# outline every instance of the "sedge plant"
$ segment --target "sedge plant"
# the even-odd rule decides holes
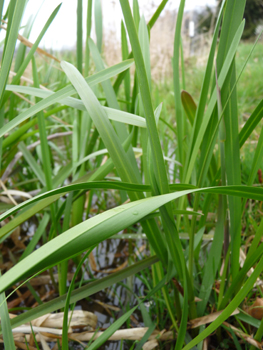
[[[68,349],[68,333],[67,314],[70,305],[135,274],[151,275],[152,282],[147,284],[147,293],[135,306],[121,316],[98,338],[87,348],[96,350],[117,330],[121,327],[140,306],[146,320],[144,302],[152,298],[155,303],[156,316],[147,321],[149,329],[137,347],[146,342],[165,314],[167,324],[174,332],[172,347],[177,350],[199,348],[204,340],[218,328],[223,332],[225,328],[220,326],[240,307],[262,273],[263,265],[261,237],[263,226],[255,224],[256,230],[243,265],[239,264],[242,241],[242,221],[246,200],[263,201],[263,188],[253,186],[257,170],[261,167],[263,137],[261,132],[253,157],[251,172],[247,183],[241,183],[241,156],[242,148],[261,120],[263,111],[263,100],[260,101],[244,125],[240,129],[237,93],[239,79],[249,59],[236,71],[236,55],[244,28],[243,14],[246,1],[223,0],[214,31],[198,101],[194,100],[187,88],[183,62],[182,27],[185,1],[181,0],[176,20],[172,59],[174,99],[174,115],[169,115],[160,102],[153,99],[150,59],[150,43],[151,30],[169,0],[162,0],[148,23],[140,12],[138,1],[133,0],[132,9],[128,0],[119,0],[124,19],[121,25],[122,61],[110,67],[104,63],[108,53],[103,51],[102,9],[100,0],[87,0],[87,24],[83,23],[83,1],[77,1],[77,48],[71,63],[63,60],[54,67],[48,66],[44,76],[38,68],[38,44],[60,9],[59,5],[50,16],[33,46],[27,53],[21,41],[19,53],[14,55],[19,29],[27,1],[10,0],[6,13],[3,13],[4,1],[0,3],[3,18],[7,20],[6,35],[3,45],[0,79],[0,126],[1,184],[12,198],[12,188],[31,195],[29,199],[20,203],[13,202],[2,206],[1,220],[11,219],[0,230],[1,243],[8,238],[14,229],[34,216],[38,218],[38,227],[33,238],[16,264],[0,276],[1,307],[1,331],[6,349],[15,348],[12,329],[35,318],[60,309],[65,310],[63,333],[63,349]],[[113,274],[79,286],[72,284],[67,289],[68,260],[73,259],[79,273],[84,262],[83,253],[90,252],[102,242],[112,237],[125,238],[119,232],[134,224],[138,225],[149,243],[150,255]],[[17,316],[9,320],[5,296],[16,283],[21,283],[47,269],[59,296]],[[95,190],[99,192],[112,190],[118,191],[119,199],[115,207],[90,217],[90,211]],[[189,330],[189,322],[213,312],[222,311],[206,329]],[[253,317],[246,316],[247,324],[257,324],[256,341],[262,336],[262,323],[253,323]],[[45,89],[42,84],[55,69],[57,80]],[[25,84],[25,71],[30,63],[32,80]],[[89,37],[93,19],[95,23],[96,43]],[[211,225],[208,218],[211,206],[217,219]],[[53,277],[54,266],[59,270],[58,287]],[[31,21],[26,28],[26,35],[35,28]],[[218,295],[214,290],[215,283],[220,279]],[[88,34],[84,51],[83,30]],[[15,76],[11,69],[13,61],[15,65]],[[169,125],[171,120],[176,120],[176,126]],[[236,315],[236,319],[244,320],[243,315]],[[41,248],[35,249],[41,239]],[[218,342],[222,335],[217,331]],[[193,207],[188,211],[188,201]]]

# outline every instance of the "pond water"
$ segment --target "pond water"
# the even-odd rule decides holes
[[[87,298],[78,302],[75,308],[92,312],[98,317],[97,327],[101,330],[106,329],[127,310],[137,304],[137,300],[134,295],[139,296],[144,294],[144,284],[139,278],[132,276],[117,285],[114,285],[107,289],[94,294]],[[87,267],[84,272],[84,280],[88,280],[99,279],[110,274],[112,272],[129,265],[129,259],[139,261],[136,257],[135,253],[139,255],[139,251],[143,252],[143,255],[149,254],[144,239],[135,240],[125,239],[110,239],[102,242],[92,252],[93,256],[87,263]],[[12,313],[19,314],[23,308],[32,307],[37,306],[36,301],[29,292],[27,288],[20,288],[8,301]],[[39,296],[45,301],[50,300],[58,296],[57,292],[51,282],[49,275],[45,274],[41,276],[42,280],[37,277],[32,280],[32,283]],[[6,264],[10,261],[10,252],[13,256],[13,261],[18,260],[19,254],[21,257],[22,250],[17,249],[14,244],[14,240],[10,238],[4,242],[3,257],[3,263]],[[131,344],[114,341],[103,344],[100,349],[111,350],[116,349],[130,349]],[[32,236],[34,222],[32,225],[25,224],[20,234],[22,243],[24,239]],[[143,323],[139,312],[134,314],[130,321],[131,326],[138,327],[142,327]],[[76,269],[73,263],[69,261],[69,274],[70,280]],[[84,349],[81,345],[71,343],[72,349]],[[57,271],[54,267],[54,276],[57,283]],[[5,348],[0,344],[0,350]],[[50,349],[54,344],[50,343]]]

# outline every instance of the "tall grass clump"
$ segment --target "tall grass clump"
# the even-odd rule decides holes
[[[61,308],[64,313],[62,349],[68,349],[68,312],[75,303],[136,274],[145,283],[144,294],[97,338],[89,344],[88,349],[97,349],[125,324],[129,325],[131,314],[140,309],[147,330],[135,348],[142,348],[145,342],[151,348],[195,349],[207,348],[209,340],[213,349],[234,346],[239,349],[262,347],[263,322],[254,318],[243,310],[244,303],[252,304],[256,298],[262,296],[262,290],[258,286],[263,269],[262,220],[258,215],[252,219],[254,230],[251,235],[246,219],[247,204],[252,201],[258,205],[263,199],[263,187],[253,185],[262,163],[263,147],[263,130],[259,133],[256,146],[251,155],[248,176],[242,177],[242,154],[244,146],[260,122],[263,114],[263,99],[259,102],[241,128],[239,124],[238,81],[256,44],[252,48],[242,65],[236,63],[236,57],[244,27],[243,13],[246,1],[223,1],[214,31],[198,100],[187,91],[188,82],[184,70],[181,31],[185,2],[181,0],[178,12],[174,38],[170,38],[173,49],[173,109],[167,110],[152,91],[149,41],[152,28],[169,0],[162,0],[148,23],[140,12],[138,1],[119,0],[124,20],[121,26],[122,62],[107,68],[104,59],[108,55],[103,50],[102,9],[100,0],[88,0],[87,23],[83,23],[83,1],[77,0],[77,46],[70,62],[63,60],[55,65],[43,63],[44,69],[40,70],[39,43],[58,12],[60,5],[51,14],[35,43],[27,51],[22,40],[14,54],[26,1],[10,0],[6,14],[2,13],[7,32],[2,47],[0,82],[0,141],[2,195],[8,198],[1,206],[1,219],[5,224],[0,229],[0,238],[2,243],[19,227],[33,217],[37,220],[37,229],[30,242],[8,270],[3,271],[0,280],[1,306],[1,332],[6,349],[16,349],[12,329]],[[135,262],[129,261],[129,266],[103,278],[88,280],[81,267],[100,243],[126,229],[139,228],[137,233],[144,233],[149,243],[149,255]],[[28,285],[29,279],[46,270],[49,274],[59,295],[10,319],[6,300],[13,286]],[[93,215],[92,200],[110,190],[115,190],[115,207]],[[69,261],[75,263],[77,271],[69,287],[68,281]],[[90,38],[91,22],[95,20],[96,43]],[[33,26],[30,22],[24,29],[24,36],[28,37]],[[40,51],[46,60],[59,60],[44,51]],[[154,304],[148,316],[145,304],[149,299]],[[157,331],[170,330],[165,340]],[[84,48],[82,37],[85,29],[88,37]],[[80,275],[84,285],[74,283],[75,278]],[[54,271],[58,272],[58,284],[54,278]],[[52,75],[51,85],[44,86],[43,82],[49,82]],[[3,12],[4,0],[0,7]]]

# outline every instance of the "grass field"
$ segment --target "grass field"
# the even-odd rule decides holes
[[[168,0],[162,0],[147,25],[136,0],[130,9],[129,0],[120,0],[125,24],[122,25],[121,61],[107,66],[107,52],[103,45],[100,1],[88,0],[87,24],[82,23],[82,0],[78,0],[78,24],[76,52],[53,53],[39,52],[38,47],[41,39],[59,11],[59,7],[51,14],[37,40],[27,52],[24,40],[15,52],[15,46],[26,1],[11,0],[7,13],[1,16],[7,21],[0,76],[1,227],[0,232],[1,258],[0,297],[1,335],[4,349],[136,349],[262,349],[262,302],[263,236],[262,208],[263,130],[262,40],[255,44],[242,42],[244,0],[234,4],[227,0],[221,9],[211,42],[209,55],[201,60],[194,56],[181,59],[181,30],[185,1],[181,1],[174,34],[170,44],[173,48],[173,58],[167,74],[162,74],[162,80],[156,80],[152,73],[149,34]],[[84,46],[82,38],[83,30],[89,36],[93,19],[96,23],[96,43],[90,38]],[[29,37],[31,23],[23,29],[23,37]],[[102,315],[97,324],[97,317],[90,310]],[[19,333],[11,332],[18,327]],[[56,324],[52,319],[56,313]]]

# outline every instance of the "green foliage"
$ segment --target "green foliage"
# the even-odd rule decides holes
[[[223,323],[249,296],[263,269],[262,246],[261,242],[263,223],[260,216],[244,212],[247,200],[257,207],[263,200],[263,191],[260,180],[254,187],[257,172],[262,166],[263,144],[263,132],[258,126],[263,114],[263,99],[254,99],[252,108],[239,91],[239,84],[251,85],[242,76],[258,70],[257,64],[250,67],[251,58],[261,60],[256,44],[243,54],[240,42],[244,29],[243,14],[246,2],[223,2],[217,19],[205,70],[195,68],[199,78],[193,79],[193,68],[183,64],[181,31],[185,1],[180,2],[173,44],[173,87],[168,80],[166,88],[151,81],[149,33],[168,1],[161,1],[147,26],[137,1],[133,1],[133,12],[128,0],[120,0],[124,21],[121,28],[123,62],[107,68],[104,59],[101,0],[88,1],[86,30],[87,40],[83,57],[83,2],[79,0],[77,11],[77,51],[59,66],[43,63],[36,50],[41,39],[58,12],[60,6],[51,14],[36,42],[28,53],[24,49],[15,59],[17,76],[7,85],[25,1],[10,1],[8,13],[8,26],[3,51],[0,85],[1,186],[8,189],[12,205],[4,203],[0,220],[12,219],[0,228],[0,239],[3,243],[16,228],[34,216],[38,229],[15,265],[0,276],[1,306],[1,330],[6,348],[14,349],[12,328],[64,307],[63,348],[68,349],[68,309],[74,303],[137,274],[145,286],[142,297],[135,299],[137,305],[127,305],[128,309],[88,348],[97,349],[139,309],[149,328],[135,349],[146,343],[155,329],[171,328],[174,332],[176,350],[196,348],[218,328],[217,342],[226,347],[232,345],[232,338],[223,339],[220,332],[226,332]],[[129,266],[97,280],[82,275],[83,287],[74,282],[88,254],[110,237],[132,241],[146,236],[151,257],[140,256],[138,263],[129,258]],[[5,296],[15,283],[21,283],[48,269],[52,280],[61,295],[9,320]],[[189,328],[189,322],[216,311],[222,311],[211,324],[197,331]],[[256,327],[256,340],[262,336],[262,324],[247,316],[243,321]],[[12,196],[29,191],[34,197],[15,204]],[[240,250],[247,240],[250,244],[244,264],[240,266]],[[70,262],[74,262],[77,268],[69,289],[67,282]],[[24,84],[22,77],[27,69],[32,76],[32,84]],[[96,26],[96,43],[89,37],[93,18]],[[248,117],[240,126],[240,108],[241,104]],[[148,316],[144,301],[152,299],[152,313]],[[114,207],[107,207],[107,197],[114,193]],[[238,337],[231,328],[234,345],[240,349]],[[53,279],[53,268],[59,271],[58,287]],[[239,316],[229,319],[236,326],[245,317]],[[102,202],[95,214],[92,206],[95,200]],[[254,147],[248,145],[249,137],[258,139]],[[20,99],[15,93],[26,95],[28,100]],[[49,84],[46,89],[41,88],[44,82]]]
[[[246,21],[244,30],[243,35],[243,39],[248,39],[256,35],[256,29],[258,25],[262,22],[263,12],[263,4],[261,0],[247,0],[246,3],[244,13],[244,17]],[[220,9],[223,0],[219,0],[218,3],[218,9]]]
[[[255,36],[258,25],[262,24],[263,12],[263,4],[261,0],[247,0],[244,12],[245,25],[244,31],[242,37],[244,39],[248,39]],[[206,6],[205,9],[197,13],[197,21],[198,25],[197,32],[201,33],[210,31],[213,27],[215,19],[218,16],[215,14],[215,10],[208,6]],[[217,0],[217,7],[216,12],[218,13],[221,7],[223,0]]]

